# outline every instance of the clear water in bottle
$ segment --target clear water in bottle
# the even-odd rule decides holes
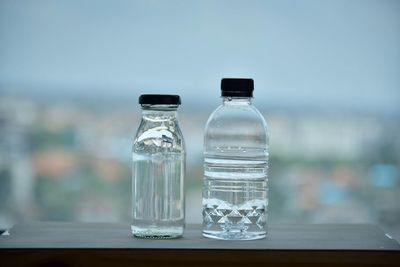
[[[203,234],[208,237],[224,239],[244,239],[248,240],[262,238],[266,236],[267,210],[267,160],[263,157],[245,158],[241,159],[237,157],[211,157],[214,155],[207,155],[210,157],[205,158],[204,173],[203,198],[203,219],[204,227]]]
[[[252,87],[245,83],[245,87],[233,80],[232,89],[227,93],[223,91],[223,103],[210,117],[205,128],[204,159],[203,202],[203,236],[211,238],[229,240],[248,240],[264,238],[267,233],[268,179],[268,139],[267,128],[264,118],[251,103],[251,94],[246,88]]]
[[[184,208],[182,198],[184,194],[182,181],[184,172],[184,156],[180,153],[159,153],[146,155],[133,153],[134,166],[133,167],[133,176],[138,178],[134,179],[133,190],[133,222],[131,227],[133,234],[139,237],[156,238],[169,238],[181,236],[183,231],[184,221]]]

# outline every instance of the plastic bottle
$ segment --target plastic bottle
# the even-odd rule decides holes
[[[184,185],[185,163],[185,149],[184,140],[177,119],[177,109],[181,102],[179,95],[142,95],[138,98],[142,108],[142,119],[133,144],[132,155],[133,162],[132,173],[132,197],[133,219],[131,227],[133,236],[144,238],[176,238],[183,235],[184,225]]]
[[[269,140],[266,123],[262,115],[252,104],[252,99],[254,87],[254,83],[252,79],[226,78],[221,80],[221,90],[223,102],[211,115],[205,127],[204,146],[204,165],[203,202],[203,236],[216,239],[233,240],[252,240],[266,237],[267,231],[268,181],[267,175],[268,165],[268,146]]]

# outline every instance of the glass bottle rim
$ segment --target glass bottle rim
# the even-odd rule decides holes
[[[179,105],[180,104],[141,104],[141,106],[142,110],[146,110],[161,111],[174,111],[178,109]]]

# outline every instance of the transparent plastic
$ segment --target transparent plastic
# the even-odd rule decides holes
[[[184,227],[184,209],[185,211],[184,192],[185,156],[185,148],[183,136],[179,127],[176,112],[178,105],[142,105],[143,110],[141,123],[133,143],[132,156],[133,163],[132,168],[132,199],[133,219],[131,227],[133,236],[144,238],[176,238],[183,235]]]
[[[203,217],[203,236],[211,238],[229,240],[252,240],[266,237],[267,231],[268,181],[267,173],[268,169],[268,146],[269,140],[266,122],[258,110],[253,106],[249,97],[224,97],[222,105],[217,108],[209,118],[205,128],[204,151]]]

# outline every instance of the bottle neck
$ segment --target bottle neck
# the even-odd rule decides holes
[[[176,120],[177,118],[177,111],[178,105],[142,105],[142,119],[146,121],[157,122],[169,121]]]
[[[251,97],[240,97],[224,96],[223,99],[223,105],[251,105],[252,103]]]

